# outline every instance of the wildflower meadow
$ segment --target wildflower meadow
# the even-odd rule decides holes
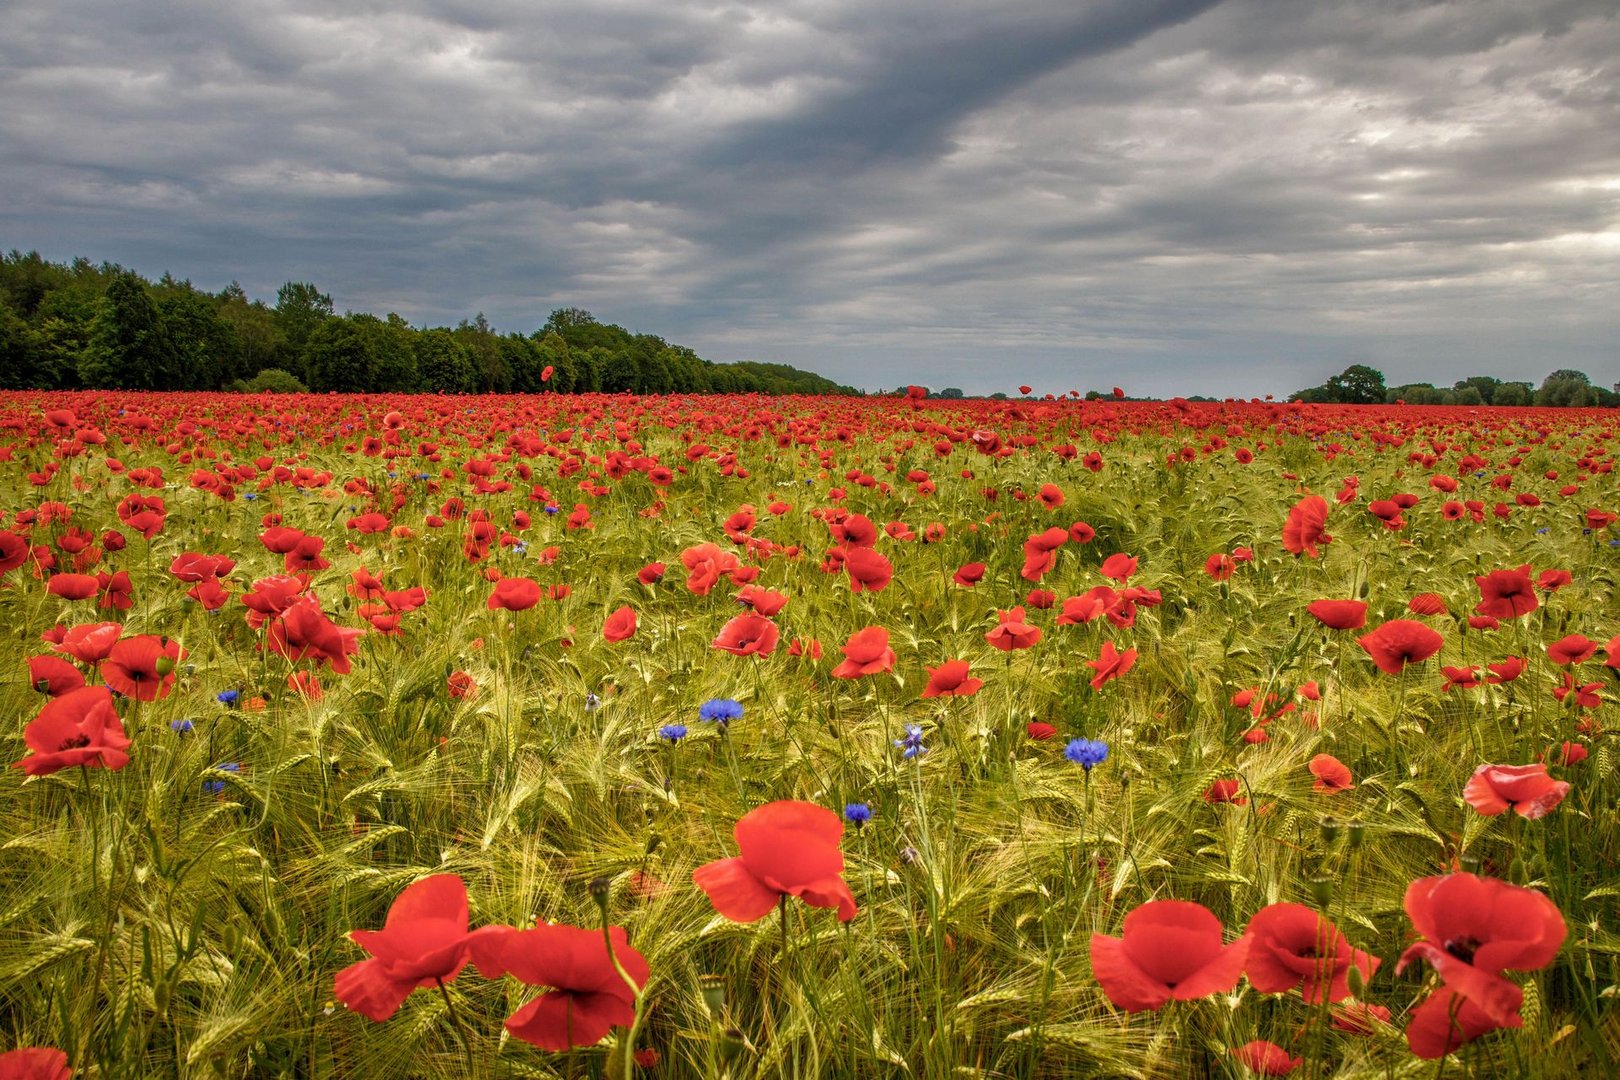
[[[1024,392],[1011,400],[558,394],[471,397],[6,392],[0,395],[0,604],[6,768],[0,791],[0,1078],[313,1077],[1599,1077],[1620,1074],[1618,760],[1606,727],[1620,684],[1620,507],[1613,410],[1085,400]]]

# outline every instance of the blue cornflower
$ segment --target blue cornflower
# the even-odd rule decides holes
[[[226,783],[222,780],[203,781],[202,788],[207,794],[221,794],[224,790]],[[231,773],[239,773],[242,767],[240,762],[223,762],[213,766],[213,770]]]
[[[1108,746],[1105,741],[1076,738],[1070,741],[1065,748],[1064,754],[1067,759],[1082,766],[1088,773],[1096,765],[1106,760],[1108,753]]]
[[[1546,534],[1550,532],[1550,528],[1544,527],[1536,530],[1537,535],[1541,535]]]
[[[242,498],[249,501],[255,501],[258,497],[257,493],[249,492],[245,492],[241,494]]]
[[[894,745],[902,749],[904,758],[910,759],[927,752],[927,748],[923,744],[924,733],[919,725],[907,724],[905,737],[900,740],[895,740]]]
[[[543,509],[546,514],[553,515],[560,511],[560,507],[555,504],[546,504]]]
[[[597,694],[593,692],[588,692],[586,696],[584,708],[588,712],[593,712],[601,705],[601,700]]]
[[[661,726],[658,731],[658,735],[672,743],[677,743],[688,735],[688,729],[686,725],[677,723]]]
[[[170,727],[176,734],[186,734],[192,732],[194,728],[194,722],[188,718],[182,718],[171,721]]]
[[[227,689],[216,694],[216,700],[220,703],[228,707],[233,707],[238,703],[240,696],[240,692],[235,689]]]
[[[872,816],[872,811],[869,805],[865,803],[850,803],[845,806],[843,812],[844,818],[858,829],[871,820]]]
[[[520,542],[512,546],[512,552],[517,555],[522,555],[526,553],[527,549],[526,544]]]
[[[733,699],[717,698],[706,701],[700,708],[699,715],[702,720],[716,722],[725,725],[743,716],[743,708],[741,704]]]

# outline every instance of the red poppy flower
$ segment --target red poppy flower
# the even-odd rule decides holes
[[[447,678],[447,690],[450,697],[458,700],[470,698],[476,695],[477,685],[471,675],[464,671],[455,671]],[[308,674],[304,672],[296,672],[293,674]]]
[[[681,554],[682,563],[688,570],[687,589],[696,595],[708,595],[721,576],[730,574],[740,566],[737,556],[713,543],[704,543],[684,550]]]
[[[1602,702],[1600,694],[1601,684],[1597,682],[1577,684],[1572,673],[1565,672],[1562,684],[1552,690],[1553,696],[1562,703],[1573,693],[1577,706],[1584,708],[1597,708]]]
[[[1474,609],[1476,613],[1500,619],[1516,618],[1534,611],[1540,606],[1530,575],[1530,566],[1526,564],[1515,569],[1496,570],[1475,579],[1481,594],[1481,601]]]
[[[987,642],[998,650],[1007,652],[1029,648],[1039,642],[1043,633],[1041,629],[1025,622],[1025,609],[1020,605],[1007,611],[998,612],[998,625],[985,635]]]
[[[1274,1077],[1287,1076],[1303,1063],[1303,1058],[1290,1056],[1286,1049],[1274,1043],[1263,1040],[1255,1040],[1231,1050],[1232,1056],[1248,1069],[1260,1076]]]
[[[335,673],[346,674],[352,670],[348,657],[359,652],[359,638],[365,633],[362,628],[338,627],[322,612],[313,595],[309,595],[289,607],[271,626],[267,641],[273,650],[292,661],[311,659],[318,663],[329,663]]]
[[[1081,544],[1089,543],[1095,536],[1095,529],[1084,521],[1076,521],[1069,527],[1069,537],[1071,541]]]
[[[215,580],[228,574],[235,568],[235,561],[225,556],[186,552],[176,557],[170,565],[170,572],[182,582],[197,583],[207,580]]]
[[[1243,785],[1239,779],[1217,779],[1210,784],[1201,795],[1205,802],[1212,804],[1231,803],[1241,805],[1247,802],[1246,798],[1239,795]]]
[[[751,611],[736,616],[726,623],[712,643],[713,647],[739,656],[752,655],[770,655],[776,648],[779,638],[779,630],[771,620]]]
[[[1620,669],[1620,635],[1615,635],[1604,646],[1605,657],[1604,666]]]
[[[98,588],[97,607],[119,610],[127,610],[133,606],[133,586],[128,572],[123,570],[112,573],[98,573],[96,577]]]
[[[26,537],[9,531],[0,531],[0,573],[4,573],[21,565],[27,558],[31,547]]]
[[[1099,659],[1085,662],[1086,666],[1091,667],[1096,673],[1089,683],[1094,690],[1100,690],[1104,684],[1125,674],[1134,664],[1138,655],[1137,649],[1131,648],[1120,654],[1112,641],[1103,643]]]
[[[1320,496],[1310,495],[1303,498],[1292,507],[1282,533],[1282,542],[1286,550],[1295,555],[1305,554],[1312,558],[1319,557],[1318,545],[1325,546],[1333,539],[1325,533],[1325,524],[1328,512],[1327,501]]]
[[[115,621],[89,624],[83,624],[67,629],[59,642],[54,645],[57,650],[71,655],[82,663],[93,664],[105,659],[122,634],[123,626]]]
[[[37,691],[54,698],[85,686],[84,675],[76,668],[56,655],[44,654],[28,658],[29,684]]]
[[[1316,778],[1312,789],[1320,793],[1331,795],[1347,790],[1354,786],[1350,770],[1334,756],[1323,753],[1313,756],[1308,764],[1308,770]]]
[[[1158,1009],[1170,1000],[1190,1000],[1232,990],[1242,972],[1251,942],[1245,936],[1223,947],[1223,928],[1218,918],[1201,904],[1175,900],[1146,901],[1124,917],[1122,938],[1093,933],[1091,940],[1091,962],[1094,976],[1114,1005],[1131,1012]]]
[[[1337,630],[1358,629],[1365,625],[1367,604],[1358,600],[1333,600],[1323,599],[1314,601],[1307,605],[1307,611],[1326,627]]]
[[[882,627],[868,627],[853,633],[841,650],[847,658],[831,672],[835,677],[849,679],[886,672],[892,669],[897,659],[895,652],[888,644],[888,631]]]
[[[1478,767],[1464,789],[1464,799],[1482,815],[1493,816],[1511,808],[1522,817],[1529,819],[1540,818],[1557,806],[1569,791],[1570,785],[1566,782],[1553,780],[1548,774],[1546,765],[1539,763],[1519,766],[1483,764]]]
[[[667,569],[665,564],[660,562],[654,562],[646,565],[637,573],[638,581],[645,585],[651,585],[661,581]]]
[[[307,586],[305,581],[291,575],[273,575],[254,582],[252,589],[241,597],[242,603],[249,609],[248,624],[256,629],[262,627],[271,617],[278,616],[296,602]]]
[[[880,592],[889,584],[893,576],[893,566],[886,557],[871,547],[848,547],[844,554],[844,567],[849,576],[853,592]]]
[[[72,1074],[67,1054],[60,1049],[47,1047],[26,1047],[12,1050],[0,1055],[0,1080],[71,1080]]]
[[[1027,735],[1033,740],[1040,741],[1048,741],[1056,736],[1056,728],[1052,725],[1043,722],[1031,721],[1026,726]]]
[[[1126,582],[1136,571],[1138,564],[1138,558],[1124,553],[1117,553],[1104,560],[1099,569],[1100,573],[1104,576],[1122,583]]]
[[[99,589],[99,582],[97,577],[93,575],[74,573],[54,574],[47,583],[46,591],[50,594],[66,600],[74,601],[86,599],[96,595]]]
[[[1546,569],[1539,574],[1537,580],[1537,587],[1546,592],[1552,592],[1572,583],[1572,575],[1569,571],[1557,569]]]
[[[1547,646],[1547,652],[1550,659],[1557,665],[1570,665],[1584,662],[1595,654],[1599,644],[1579,634],[1571,634]]]
[[[1221,553],[1209,555],[1204,567],[1206,574],[1216,581],[1225,581],[1232,577],[1236,569],[1236,563],[1231,556]]]
[[[469,933],[467,893],[462,878],[448,873],[425,877],[406,887],[392,903],[381,931],[353,930],[348,936],[372,957],[337,972],[333,995],[346,1007],[380,1023],[393,1015],[414,989],[452,981],[470,960],[473,941],[500,937],[498,932],[511,930],[503,927],[479,930],[477,939]]]
[[[1315,1004],[1325,999],[1336,1003],[1351,995],[1348,979],[1349,968],[1355,965],[1364,980],[1370,980],[1381,961],[1360,950],[1354,950],[1333,924],[1312,909],[1299,904],[1277,903],[1262,909],[1253,916],[1245,932],[1250,941],[1246,970],[1251,984],[1262,993],[1283,993],[1298,986],[1306,1003]]]
[[[1447,681],[1441,689],[1448,692],[1454,689],[1471,689],[1480,685],[1480,681],[1477,675],[1478,665],[1468,665],[1462,667],[1442,666],[1442,673]]]
[[[1054,510],[1063,506],[1066,500],[1062,489],[1051,483],[1046,483],[1041,486],[1038,492],[1038,499],[1048,510]]]
[[[1554,763],[1564,767],[1569,767],[1585,761],[1589,755],[1588,748],[1582,743],[1570,741],[1565,741],[1558,747],[1553,748],[1549,755]]]
[[[627,1027],[634,1023],[635,993],[615,968],[614,958],[639,988],[645,986],[651,970],[643,954],[631,947],[624,927],[609,927],[612,955],[601,931],[564,925],[542,924],[524,931],[498,926],[475,932],[471,946],[472,958],[481,975],[491,979],[508,973],[528,984],[551,988],[517,1009],[504,1023],[510,1034],[545,1050],[562,1053],[576,1046],[595,1046],[614,1026]]]
[[[959,568],[953,575],[953,581],[957,584],[970,587],[976,585],[983,577],[987,568],[985,563],[969,563]]]
[[[983,680],[969,676],[970,664],[964,660],[948,660],[937,668],[929,668],[929,681],[920,696],[925,699],[946,696],[972,696],[983,686]]]
[[[1049,590],[1039,589],[1032,589],[1025,598],[1025,605],[1040,610],[1047,610],[1054,606],[1057,599],[1056,594]]]
[[[1412,881],[1405,895],[1405,910],[1422,939],[1405,949],[1395,971],[1398,975],[1415,959],[1426,960],[1445,983],[1445,988],[1462,997],[1496,1027],[1522,1027],[1518,1012],[1524,995],[1520,987],[1500,975],[1503,970],[1541,970],[1553,961],[1568,931],[1558,908],[1542,893],[1497,880],[1460,872]]]
[[[847,883],[841,877],[845,865],[839,846],[844,827],[837,813],[812,803],[786,800],[766,804],[741,817],[733,829],[740,856],[707,863],[693,871],[693,881],[707,894],[717,913],[738,922],[753,922],[772,911],[781,896],[798,896],[812,907],[837,908],[840,921],[848,922],[858,911]]]
[[[1443,637],[1436,631],[1421,623],[1411,620],[1396,619],[1387,622],[1372,632],[1359,638],[1359,643],[1381,670],[1391,674],[1399,674],[1408,665],[1422,662],[1439,652],[1444,643]]]
[[[175,662],[187,655],[177,642],[164,640],[154,635],[141,635],[116,642],[101,665],[101,677],[110,688],[127,697],[142,701],[152,701],[168,696],[175,682]]]
[[[503,609],[511,611],[521,611],[531,608],[538,603],[542,595],[539,584],[532,579],[521,577],[502,578],[495,586],[485,606],[490,610]]]
[[[31,753],[14,764],[31,776],[46,775],[64,768],[79,766],[115,770],[123,768],[129,761],[127,749],[130,744],[112,702],[112,695],[106,686],[87,686],[51,699],[24,731],[24,740]]]
[[[621,642],[633,636],[637,629],[637,616],[634,610],[626,604],[608,616],[604,624],[603,635],[607,642]]]
[[[753,609],[756,613],[766,616],[773,616],[779,613],[789,601],[789,597],[782,593],[765,589],[753,584],[746,584],[737,592],[737,600],[742,604]]]
[[[1443,598],[1436,594],[1431,592],[1420,594],[1412,598],[1408,604],[1408,610],[1417,615],[1424,616],[1444,615],[1448,613],[1447,606]]]
[[[1485,665],[1494,674],[1485,680],[1490,684],[1495,685],[1515,680],[1522,674],[1528,664],[1523,658],[1509,657],[1500,662]]]

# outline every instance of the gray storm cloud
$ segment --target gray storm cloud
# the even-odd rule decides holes
[[[690,345],[710,359],[778,359],[873,389],[914,381],[984,393],[1024,382],[1052,391],[1124,384],[1137,393],[1283,394],[1359,361],[1382,367],[1392,383],[1482,374],[1537,379],[1555,367],[1581,368],[1606,385],[1620,374],[1620,26],[1611,4],[1482,0],[1304,5],[1278,0],[1026,0],[992,5],[959,2],[599,3],[125,4],[31,0],[0,9],[0,244],[61,259],[83,254],[269,297],[285,279],[315,280],[344,306],[445,323],[483,310],[502,329],[531,330],[564,304]]]

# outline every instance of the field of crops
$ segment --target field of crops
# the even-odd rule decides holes
[[[376,397],[5,393],[0,396],[0,607],[6,761],[0,831],[0,1077],[766,1077],[1613,1076],[1619,1071],[1620,764],[1604,727],[1620,686],[1620,501],[1612,411],[888,398]]]

